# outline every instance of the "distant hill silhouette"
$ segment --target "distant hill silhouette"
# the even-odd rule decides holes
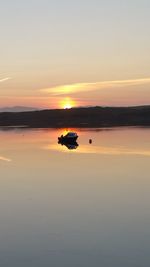
[[[0,108],[0,112],[18,112],[31,111],[40,110],[38,108],[30,107],[19,106],[16,106],[12,107],[6,107]]]
[[[101,127],[124,126],[150,126],[150,106],[141,106],[137,107],[98,107],[78,108],[74,108],[66,110],[59,109],[51,110],[30,111],[26,112],[6,112],[0,113],[0,126],[20,126],[24,125],[28,127],[32,127],[36,128],[41,127],[45,128],[54,127]]]

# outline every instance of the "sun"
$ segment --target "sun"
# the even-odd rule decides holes
[[[60,101],[60,107],[64,109],[70,109],[74,107],[75,105],[76,107],[75,101],[68,97],[63,99]]]
[[[63,108],[66,109],[71,109],[72,107],[73,106],[69,103],[67,104],[65,104]]]

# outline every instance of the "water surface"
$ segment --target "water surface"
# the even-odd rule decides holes
[[[150,267],[150,128],[83,129],[76,129],[79,135],[78,148],[70,150],[66,147],[57,143],[57,137],[66,130],[46,129],[11,129],[5,128],[0,130],[0,251],[0,266],[23,267],[71,267],[134,267]],[[93,144],[88,144],[91,137]]]

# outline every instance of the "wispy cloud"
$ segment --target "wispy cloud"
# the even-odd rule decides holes
[[[12,162],[11,161],[11,159],[1,156],[0,157],[0,161]]]
[[[149,84],[150,84],[150,78],[145,78],[143,79],[138,79],[122,80],[106,81],[91,83],[78,83],[65,85],[47,88],[45,89],[41,89],[40,91],[51,94],[52,95],[61,95],[72,94],[80,92],[98,90],[103,89],[120,88],[134,86]]]
[[[0,83],[4,82],[11,79],[11,77],[8,77],[0,79]]]

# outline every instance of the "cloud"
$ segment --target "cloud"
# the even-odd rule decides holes
[[[5,77],[7,78],[0,79],[0,83],[4,82],[11,79],[11,77]]]
[[[11,160],[11,159],[1,156],[0,155],[0,160],[3,161],[10,162]]]
[[[124,80],[106,81],[91,83],[78,83],[66,85],[59,86],[42,89],[40,91],[53,95],[57,96],[58,95],[63,95],[72,94],[80,92],[84,92],[96,90],[106,89],[127,87],[134,86],[149,84],[150,84],[150,78],[146,78],[142,79],[136,79]]]

